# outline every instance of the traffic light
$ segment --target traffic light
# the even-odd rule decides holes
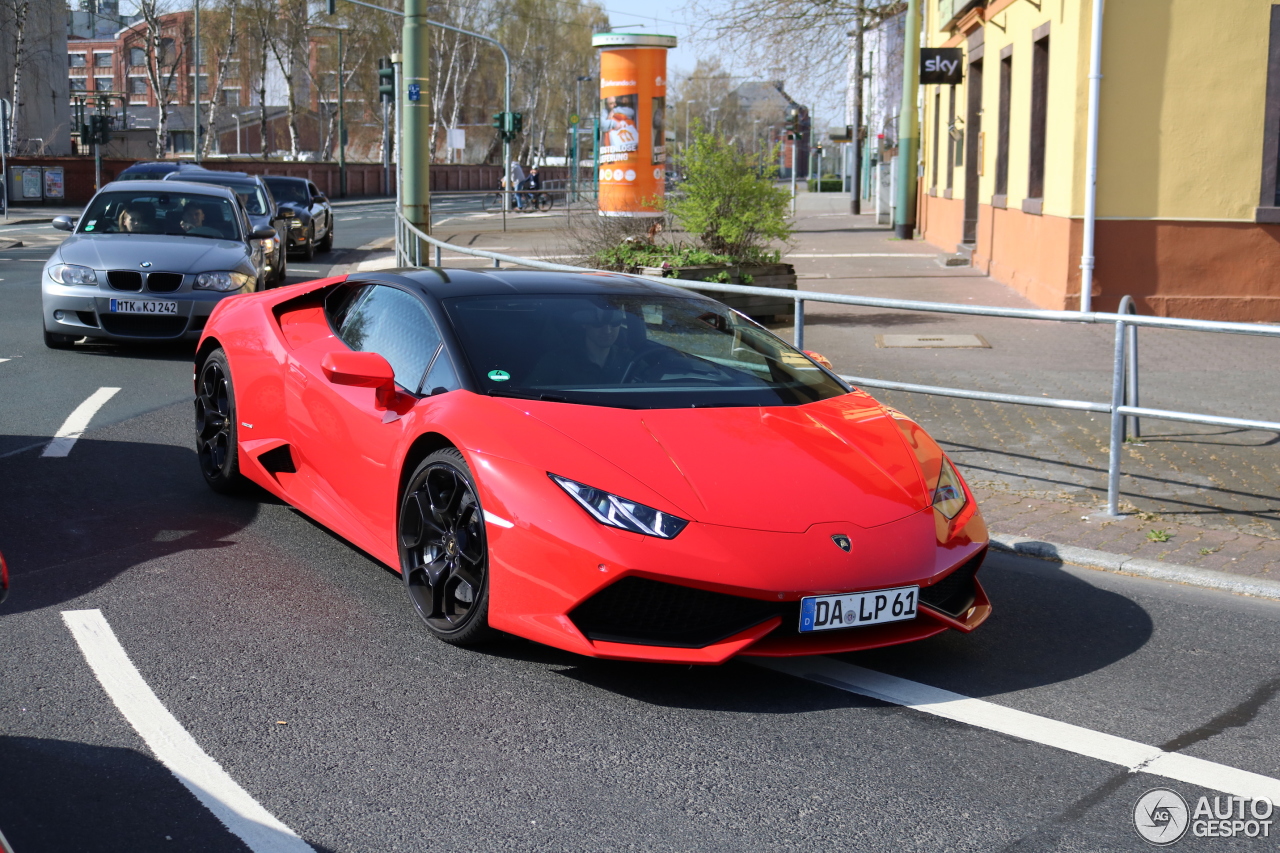
[[[794,136],[798,136],[801,130],[800,113],[799,109],[795,108],[791,108],[788,112],[786,123],[786,131]]]
[[[505,131],[505,113],[500,112],[493,114],[492,118],[493,120],[491,126],[501,134]]]
[[[378,91],[382,102],[389,102],[394,100],[395,90],[395,70],[390,59],[383,58],[378,60],[379,64],[378,72],[379,84]]]
[[[493,121],[491,126],[498,131],[503,141],[508,142],[513,141],[516,135],[522,131],[523,117],[521,113],[513,113],[502,112],[493,114]]]
[[[512,119],[510,129],[512,136],[521,132],[523,128],[523,118],[522,113],[517,112],[512,114]]]
[[[81,126],[81,138],[83,144],[106,144],[110,142],[110,118],[105,115],[92,114],[87,117],[87,122]]]

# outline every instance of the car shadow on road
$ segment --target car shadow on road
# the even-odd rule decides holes
[[[1153,635],[1153,622],[1144,608],[1134,600],[1091,584],[1039,561],[1035,572],[1018,569],[1023,558],[993,555],[980,576],[996,609],[988,622],[968,636],[951,630],[925,641],[878,650],[838,655],[844,661],[978,698],[1068,681],[1110,666],[1142,648]],[[880,702],[814,685],[798,686],[797,680],[752,666],[746,655],[722,667],[632,663],[583,658],[564,652],[514,641],[489,647],[487,653],[545,664],[565,677],[650,704],[704,710],[759,713],[796,713],[833,707],[880,706]]]
[[[74,345],[72,352],[79,355],[130,359],[146,361],[193,362],[196,346],[194,342],[121,343],[109,342],[99,339],[91,339],[85,342]]]
[[[43,458],[37,449],[0,460],[0,479],[7,484],[0,496],[0,546],[10,566],[12,586],[9,598],[0,607],[0,614],[33,610],[74,600],[109,582],[131,568],[175,553],[232,547],[232,537],[256,518],[261,498],[256,494],[230,498],[212,493],[203,482],[193,449],[165,444],[81,439],[66,458]],[[17,438],[0,435],[0,446]]]
[[[15,851],[53,851],[90,850],[100,853],[145,853],[151,851],[194,853],[244,853],[250,849],[197,800],[165,766],[135,749],[99,746],[73,741],[0,735],[0,806],[0,828]],[[317,853],[327,853],[330,849],[312,844]]]

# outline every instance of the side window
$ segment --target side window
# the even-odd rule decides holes
[[[312,183],[307,183],[307,189],[308,193],[313,197],[320,194],[320,192],[316,186]]]
[[[440,335],[425,306],[416,297],[395,288],[379,285],[366,285],[355,295],[343,312],[337,334],[352,350],[378,352],[392,365],[397,384],[412,392],[416,392],[427,368],[441,343]]]
[[[422,385],[423,394],[433,394],[439,389],[446,391],[453,391],[461,386],[447,352],[442,347],[433,361]]]

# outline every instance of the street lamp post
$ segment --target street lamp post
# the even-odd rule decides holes
[[[194,30],[193,39],[194,45],[193,56],[193,92],[192,97],[194,141],[194,161],[197,165],[201,162],[200,141],[199,89],[200,75],[200,66],[202,58],[200,46],[200,7],[199,0],[194,1]]]
[[[687,149],[689,145],[689,138],[690,120],[689,111],[691,103],[696,103],[697,100],[689,99],[686,100],[685,121],[685,148]]]

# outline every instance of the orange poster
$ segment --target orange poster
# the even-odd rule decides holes
[[[593,45],[602,49],[599,116],[600,146],[597,167],[599,175],[599,213],[608,216],[659,216],[653,202],[663,196],[666,158],[665,134],[666,50],[675,46],[676,40],[670,36],[612,33],[600,33],[593,36]]]

